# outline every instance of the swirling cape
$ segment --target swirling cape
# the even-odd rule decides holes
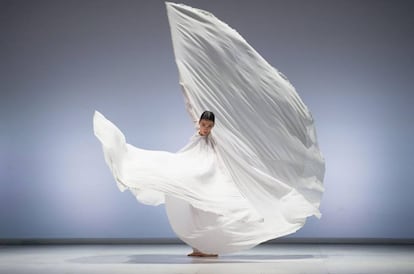
[[[122,132],[99,112],[95,110],[93,122],[95,134],[102,144],[105,159],[121,191],[130,190],[140,202],[150,205],[158,205],[165,203],[167,214],[174,232],[188,244],[208,253],[225,253],[247,249],[267,240],[293,233],[304,225],[307,217],[313,215],[321,219],[319,208],[324,189],[323,180],[325,169],[325,161],[319,149],[313,118],[310,112],[286,77],[262,58],[237,32],[208,12],[181,4],[166,2],[167,12],[171,30],[173,47],[186,108],[197,130],[199,115],[205,110],[214,111],[216,119],[215,126],[208,136],[193,135],[188,144],[176,153],[154,150],[147,150],[128,144]]]

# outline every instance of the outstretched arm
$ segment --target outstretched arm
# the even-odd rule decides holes
[[[192,106],[188,95],[188,91],[185,85],[185,83],[180,80],[179,83],[182,89],[182,90],[184,97],[185,105],[186,109],[190,116],[190,118],[193,122],[194,127],[197,129],[198,129],[198,117],[195,112]]]

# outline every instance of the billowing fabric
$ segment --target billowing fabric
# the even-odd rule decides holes
[[[171,226],[178,237],[186,243],[204,252],[221,254],[247,249],[265,241],[293,233],[302,227],[309,216],[321,217],[319,206],[324,191],[323,182],[325,170],[325,161],[319,149],[312,115],[286,77],[262,58],[237,32],[208,12],[181,4],[166,2],[167,12],[171,30],[174,53],[186,107],[196,131],[185,147],[175,153],[142,149],[127,143],[121,131],[98,111],[94,113],[94,133],[102,143],[105,159],[121,191],[130,190],[140,202],[150,205],[164,204]],[[215,126],[207,137],[198,134],[198,119],[204,110],[213,111],[216,117]]]

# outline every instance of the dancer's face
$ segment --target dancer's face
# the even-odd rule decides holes
[[[199,122],[200,130],[199,130],[201,135],[205,136],[209,134],[214,126],[214,122],[209,120],[203,119],[202,118]]]

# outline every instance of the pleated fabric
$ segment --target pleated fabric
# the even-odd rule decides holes
[[[318,145],[314,119],[293,86],[283,74],[269,64],[233,29],[209,12],[184,5],[166,2],[167,13],[171,30],[173,48],[186,108],[197,132],[190,139],[186,146],[174,153],[163,151],[147,150],[128,144],[122,132],[100,112],[95,111],[93,121],[95,134],[102,144],[105,159],[121,191],[130,190],[140,202],[150,205],[164,204],[171,226],[178,237],[186,243],[204,252],[222,254],[251,248],[265,241],[293,233],[302,227],[309,216],[322,217],[319,208],[324,189],[323,182],[325,170],[325,161]],[[213,111],[216,117],[215,126],[207,137],[198,134],[198,119],[204,110]]]

